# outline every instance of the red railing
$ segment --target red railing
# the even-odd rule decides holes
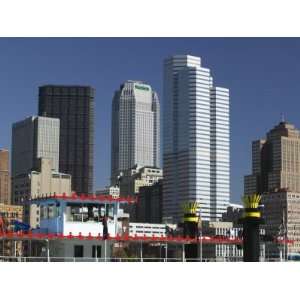
[[[243,240],[239,238],[218,237],[204,236],[200,239],[187,237],[187,238],[180,236],[168,236],[168,237],[161,235],[152,235],[151,237],[144,235],[120,235],[118,234],[114,237],[108,236],[107,239],[113,241],[121,241],[128,242],[132,241],[149,242],[156,242],[185,243],[199,243],[202,241],[203,244],[242,244]],[[80,232],[75,235],[71,232],[67,235],[51,233],[45,234],[46,233],[23,232],[18,232],[9,231],[5,232],[0,232],[0,239],[9,239],[32,240],[53,240],[62,239],[69,240],[73,239],[82,240],[104,240],[103,236],[99,234],[95,236],[90,233],[88,235],[84,235]],[[296,240],[284,239],[275,239],[273,242],[280,244],[293,244]]]
[[[0,233],[0,238],[5,239],[35,240],[52,240],[63,239],[68,240],[72,239],[83,240],[103,240],[103,236],[99,234],[94,237],[90,232],[88,235],[84,235],[80,232],[75,235],[71,232],[67,235],[51,233],[46,234],[44,233],[36,233],[30,232],[26,233],[22,232],[11,232]],[[128,242],[133,241],[148,242],[162,242],[185,243],[200,243],[200,239],[194,238],[186,238],[179,236],[172,237],[160,236],[152,235],[151,237],[144,235],[145,236],[135,235],[117,235],[114,237],[108,236],[107,239],[113,241],[121,241]],[[242,240],[237,238],[234,239],[230,238],[218,238],[208,237],[202,236],[202,243],[207,244],[213,243],[222,244],[238,244],[242,243]]]
[[[78,195],[75,193],[69,196],[64,193],[62,194],[56,194],[49,196],[44,197],[40,197],[33,199],[31,199],[31,201],[40,200],[57,199],[70,201],[68,200],[81,201],[94,201],[92,200],[99,201],[120,202],[135,203],[136,203],[138,198],[129,196],[125,197],[114,198],[110,195],[86,195],[84,194]]]

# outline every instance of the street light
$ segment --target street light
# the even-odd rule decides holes
[[[202,226],[200,229],[200,262],[202,262]]]

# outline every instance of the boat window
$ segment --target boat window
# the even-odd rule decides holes
[[[88,204],[80,203],[68,203],[66,207],[66,220],[70,222],[101,222],[103,217],[105,214],[105,204],[96,204],[86,203]]]

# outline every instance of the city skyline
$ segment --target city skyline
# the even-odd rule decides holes
[[[103,187],[109,182],[110,166],[110,119],[109,114],[112,96],[116,85],[128,79],[138,79],[148,82],[157,92],[162,102],[162,69],[163,59],[171,54],[189,54],[200,56],[205,62],[204,67],[209,67],[217,78],[218,85],[228,87],[231,92],[231,133],[232,138],[231,165],[231,201],[238,202],[243,190],[243,175],[249,173],[251,155],[249,146],[254,138],[261,136],[266,129],[276,124],[280,118],[280,114],[284,113],[287,120],[299,127],[297,112],[298,105],[295,99],[297,83],[297,78],[300,74],[300,66],[297,60],[297,54],[300,47],[300,41],[296,39],[285,39],[283,44],[281,39],[207,39],[203,38],[185,39],[68,39],[61,40],[44,38],[42,46],[41,39],[12,40],[2,39],[1,44],[4,54],[0,61],[4,71],[0,76],[0,95],[5,103],[5,113],[1,114],[0,129],[1,139],[1,148],[10,149],[10,129],[11,124],[30,115],[36,114],[37,87],[44,84],[88,84],[96,88],[95,161],[95,188]],[[103,57],[118,55],[114,66],[103,61]],[[77,60],[80,52],[85,50],[87,54],[82,63]],[[150,56],[147,47],[153,43],[157,44]],[[136,49],[127,60],[123,60],[125,53],[127,56],[131,49]],[[18,51],[11,51],[22,46],[22,55],[18,55]],[[47,45],[52,47],[51,53],[46,49]],[[123,50],[117,50],[118,45],[123,45]],[[78,62],[78,68],[74,65],[74,61]],[[120,74],[116,74],[117,64]],[[272,101],[272,111],[270,111],[270,101]],[[68,55],[71,48],[73,55]]]

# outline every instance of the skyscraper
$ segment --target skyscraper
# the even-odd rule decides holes
[[[44,116],[58,118],[60,119],[60,130],[59,171],[65,173],[72,175],[72,189],[78,193],[90,194],[93,193],[93,174],[94,152],[94,89],[88,86],[74,86],[52,85],[47,85],[39,88],[39,115]]]
[[[200,57],[185,55],[176,55],[166,59],[164,63],[164,144],[163,164],[164,169],[163,198],[163,218],[171,218],[175,221],[179,221],[182,217],[182,203],[189,200],[200,202],[202,220],[213,220],[220,219],[228,205],[230,196],[229,143],[229,90],[227,89],[213,86],[213,80],[209,69],[202,67]]]
[[[140,167],[146,166],[151,167],[159,167],[160,163],[160,109],[158,97],[156,93],[151,86],[140,81],[127,81],[121,85],[120,89],[115,92],[112,104],[112,143],[111,166],[111,179],[113,186],[116,182],[116,179],[120,172],[130,169],[137,165]]]
[[[293,192],[300,192],[300,131],[293,125],[282,121],[280,123],[267,133],[267,138],[255,141],[252,144],[252,174],[245,176],[244,183],[244,193],[249,194],[271,192],[277,189],[287,189]]]
[[[271,258],[278,258],[282,250],[285,254],[285,258],[289,253],[299,252],[300,248],[299,238],[300,234],[300,136],[300,131],[295,126],[284,121],[282,121],[268,132],[266,138],[258,140],[252,142],[252,174],[244,177],[244,194],[249,195],[256,193],[262,194],[263,214],[265,222],[264,226],[266,235],[274,239],[281,238],[295,241],[284,246],[274,243],[266,243],[266,249]]]
[[[32,169],[37,167],[38,165],[39,158],[47,158],[52,160],[52,169],[58,172],[59,162],[59,139],[60,123],[59,119],[44,117],[37,117],[33,116],[13,124],[12,129],[12,158],[11,162],[12,182],[12,199],[18,199],[20,195],[15,195],[15,188],[14,184],[15,178],[22,176],[26,176]]]
[[[9,163],[9,154],[8,150],[2,149],[0,149],[0,203],[6,204],[10,204],[11,203],[10,194],[11,189],[10,182]]]

